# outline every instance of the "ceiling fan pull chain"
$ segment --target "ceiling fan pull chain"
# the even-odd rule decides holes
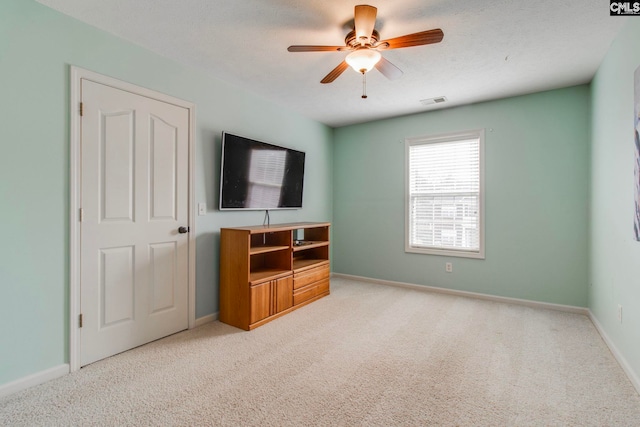
[[[366,91],[366,73],[364,72],[362,72],[363,78],[363,91],[362,98],[365,99],[367,98]]]

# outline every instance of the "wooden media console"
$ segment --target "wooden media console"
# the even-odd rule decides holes
[[[296,223],[228,228],[221,228],[220,263],[220,321],[245,330],[251,330],[287,313],[330,294],[329,235],[330,223],[300,222]]]

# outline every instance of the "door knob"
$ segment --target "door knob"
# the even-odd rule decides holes
[[[188,233],[189,231],[189,227],[181,226],[178,228],[178,232],[181,234]]]

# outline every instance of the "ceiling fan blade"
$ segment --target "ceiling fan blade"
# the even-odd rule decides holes
[[[389,61],[382,57],[378,63],[376,63],[375,68],[379,71],[386,77],[391,80],[394,80],[401,77],[404,74],[401,70]]]
[[[294,45],[290,46],[286,49],[290,52],[307,52],[328,51],[339,51],[346,50],[346,46],[325,46],[303,45]]]
[[[393,38],[381,41],[374,47],[381,49],[394,49],[438,43],[443,39],[444,34],[441,29],[434,29]]]
[[[335,68],[321,80],[321,83],[325,84],[333,82],[336,78],[340,76],[348,67],[347,61],[343,61]]]
[[[369,42],[375,26],[377,12],[377,8],[369,5],[356,5],[354,12],[354,20],[356,39],[362,45]]]

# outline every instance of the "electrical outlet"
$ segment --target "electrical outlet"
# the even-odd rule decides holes
[[[622,305],[619,304],[618,307],[617,311],[617,315],[619,323],[622,323]]]
[[[445,271],[449,273],[451,273],[453,270],[452,264],[451,262],[447,262],[445,265]]]

